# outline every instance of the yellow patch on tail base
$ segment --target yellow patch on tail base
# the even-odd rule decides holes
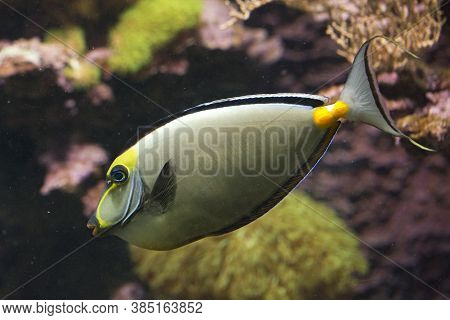
[[[325,107],[319,107],[314,109],[313,116],[313,120],[316,126],[323,129],[329,127],[335,120],[333,114]]]
[[[313,120],[316,126],[323,129],[329,127],[334,124],[337,120],[346,116],[349,109],[348,105],[344,102],[339,100],[334,104],[326,106],[315,108],[313,112]]]
[[[344,102],[339,100],[334,104],[331,112],[332,112],[334,117],[337,119],[342,118],[346,116],[349,110],[349,106]]]

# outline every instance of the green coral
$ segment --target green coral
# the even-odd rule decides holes
[[[101,70],[95,65],[85,60],[71,59],[68,65],[64,68],[63,73],[66,78],[70,81],[74,88],[78,90],[82,90],[87,89],[99,83],[101,79]]]
[[[303,193],[293,192],[268,214],[247,226],[223,236],[207,238],[178,249],[167,252],[157,252],[131,247],[131,254],[136,266],[137,273],[160,297],[235,299],[287,299],[338,298],[350,294],[357,281],[355,275],[367,272],[367,262],[359,250],[358,242],[333,210],[313,200]]]
[[[77,26],[70,26],[60,29],[50,29],[46,35],[44,41],[47,43],[55,43],[60,44],[61,42],[66,45],[73,49],[77,52],[81,54],[86,51],[86,46],[85,37],[83,29]]]
[[[118,25],[114,27],[110,34],[110,46],[113,50],[113,54],[109,61],[109,65],[112,70],[119,73],[134,73],[150,62],[153,56],[154,52],[165,45],[182,30],[192,28],[198,23],[202,5],[202,0],[140,0],[121,15]]]

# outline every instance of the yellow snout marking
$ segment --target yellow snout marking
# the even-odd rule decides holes
[[[117,187],[118,186],[114,184],[106,190],[101,199],[97,208],[96,215],[97,220],[100,228],[106,228],[110,226],[111,224],[109,223],[101,217],[100,210],[101,207],[105,199],[108,195],[108,193],[112,191],[113,189]]]
[[[339,100],[334,104],[326,106],[315,108],[313,112],[313,120],[316,126],[323,129],[329,127],[333,124],[339,119],[344,117],[348,114],[349,106],[344,102]]]

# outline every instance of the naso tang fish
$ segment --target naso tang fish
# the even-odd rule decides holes
[[[354,60],[348,79],[338,101],[327,106],[327,97],[305,94],[273,94],[245,96],[210,102],[188,110],[176,117],[170,117],[115,159],[106,174],[107,186],[96,211],[87,224],[94,234],[112,234],[140,247],[156,250],[167,250],[176,248],[207,236],[218,235],[240,228],[263,215],[276,205],[311,171],[326,151],[340,125],[342,119],[370,124],[391,135],[406,138],[421,149],[430,150],[409,138],[396,127],[385,107],[370,65],[368,50],[372,39],[362,45]],[[270,128],[275,135],[258,133]],[[259,167],[256,173],[249,170],[254,166]],[[266,141],[270,147],[264,148]]]

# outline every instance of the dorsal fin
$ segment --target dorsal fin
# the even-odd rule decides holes
[[[264,94],[250,95],[230,98],[217,100],[210,102],[201,104],[185,111],[200,111],[238,105],[261,104],[271,104],[269,103],[309,106],[313,108],[321,106],[327,103],[328,99],[326,97],[308,94],[284,93],[279,93],[275,94]]]

